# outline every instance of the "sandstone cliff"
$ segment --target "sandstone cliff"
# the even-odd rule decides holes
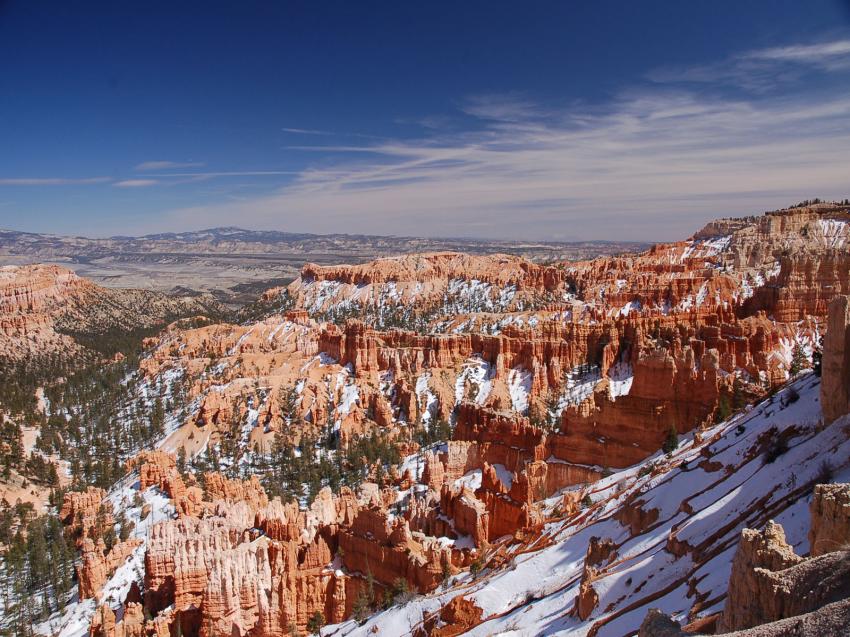
[[[105,634],[135,634],[140,602],[146,633],[267,636],[302,630],[316,614],[356,635],[382,629],[380,619],[352,622],[414,592],[423,597],[387,612],[389,634],[454,635],[478,625],[483,633],[514,630],[512,612],[542,633],[587,628],[589,635],[619,635],[635,629],[648,606],[661,598],[696,630],[722,619],[732,629],[816,611],[844,592],[837,580],[815,576],[827,567],[843,577],[844,569],[829,548],[846,530],[844,494],[820,487],[812,517],[812,562],[794,552],[806,539],[789,524],[825,463],[836,472],[847,464],[848,439],[840,387],[846,377],[843,339],[848,271],[846,207],[803,208],[744,220],[715,222],[687,241],[660,245],[638,255],[540,267],[515,258],[435,254],[329,268],[308,265],[287,292],[296,309],[239,325],[172,326],[150,341],[141,369],[151,388],[178,376],[188,389],[185,417],[155,452],[144,453],[128,465],[146,499],[168,501],[168,513],[146,527],[141,598],[109,601],[93,619]],[[275,444],[358,471],[359,488],[321,489],[311,503],[297,484],[290,503],[274,498],[268,452]],[[114,569],[83,521],[104,493],[68,496],[66,518],[86,551],[85,592],[94,596]],[[400,452],[399,462],[343,454],[371,435]],[[791,375],[809,364],[830,307],[821,387],[813,374]],[[192,460],[215,455],[219,472],[177,471],[177,452]],[[767,523],[774,517],[791,530],[786,544],[781,527]],[[723,569],[733,572],[727,592]]]
[[[87,351],[78,341],[77,336],[101,336],[111,332],[130,332],[162,326],[178,317],[209,313],[218,314],[221,308],[210,298],[171,297],[146,290],[125,290],[102,288],[62,267],[50,265],[0,267],[0,332],[3,336],[0,355],[6,359],[17,360],[27,356],[46,357],[53,355],[68,357]]]

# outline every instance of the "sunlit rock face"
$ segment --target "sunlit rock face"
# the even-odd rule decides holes
[[[846,334],[850,214],[845,206],[815,206],[711,223],[689,240],[656,246],[638,255],[541,266],[508,256],[483,257],[444,253],[384,259],[356,266],[307,266],[289,287],[267,292],[265,300],[287,308],[241,324],[216,324],[188,329],[175,324],[149,340],[140,368],[149,388],[180,382],[185,388],[184,416],[167,429],[156,450],[142,453],[129,464],[132,488],[153,510],[133,543],[104,552],[82,522],[107,493],[68,494],[66,522],[85,550],[85,593],[101,602],[90,623],[105,635],[153,634],[279,636],[313,627],[319,615],[340,634],[445,635],[510,632],[519,613],[532,635],[587,630],[599,637],[637,632],[649,606],[663,597],[680,624],[737,629],[807,613],[831,599],[828,591],[813,605],[770,588],[806,581],[805,542],[815,559],[847,533],[844,492],[818,486],[810,514],[806,499],[825,460],[839,473],[848,459]],[[283,500],[273,497],[267,451],[280,443],[331,462],[351,462],[340,453],[374,434],[398,453],[398,462],[357,456],[360,483]],[[138,596],[112,597],[122,561],[139,557]],[[178,465],[214,449],[217,471],[194,471]],[[824,332],[823,380],[805,372]],[[653,614],[654,626],[677,632],[677,625]]]

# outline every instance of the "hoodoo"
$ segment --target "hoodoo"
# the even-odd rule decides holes
[[[847,536],[846,489],[829,482],[850,475],[848,327],[848,206],[806,206],[744,219],[716,221],[686,241],[656,245],[643,253],[540,266],[515,257],[436,254],[383,259],[355,266],[304,266],[300,279],[270,292],[243,322],[179,321],[145,340],[137,371],[119,398],[119,416],[142,409],[160,433],[115,469],[118,483],[67,494],[59,516],[81,557],[76,576],[78,599],[59,622],[83,626],[92,636],[169,635],[281,637],[325,627],[326,634],[453,635],[498,634],[528,623],[530,634],[679,634],[680,629],[746,631],[758,626],[824,626],[831,608],[846,603],[841,562]],[[11,312],[25,315],[68,295],[66,276],[63,291],[22,293]],[[648,611],[661,603],[668,615]]]

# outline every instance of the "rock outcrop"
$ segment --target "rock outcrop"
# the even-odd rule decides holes
[[[70,536],[75,539],[78,548],[82,548],[86,539],[98,539],[104,527],[113,523],[113,513],[110,507],[104,505],[107,491],[94,487],[89,487],[83,492],[69,492],[65,494],[62,506],[59,515],[60,519],[66,527]]]
[[[163,325],[179,317],[221,312],[218,304],[210,298],[174,297],[146,290],[125,290],[104,288],[78,276],[70,270],[53,265],[0,266],[0,333],[3,337],[0,347],[0,356],[10,360],[19,360],[27,356],[35,358],[57,356],[67,359],[72,356],[92,353],[70,334],[101,335],[117,329],[129,331]]]
[[[816,486],[811,508],[812,520],[810,541],[833,544],[833,548],[817,548],[814,542],[810,558],[798,556],[786,542],[782,527],[771,520],[761,531],[744,529],[733,561],[725,607],[718,624],[719,633],[744,637],[790,637],[800,635],[844,636],[850,624],[850,550],[846,549],[850,538],[848,522],[850,484],[824,484]],[[656,610],[651,610],[645,619],[640,630],[640,637],[679,637],[685,634],[678,623]]]
[[[762,532],[744,528],[733,563],[726,603],[719,628],[727,632],[747,628],[778,619],[783,617],[771,616],[772,594],[768,577],[768,573],[779,572],[802,563],[803,559],[795,554],[792,548],[786,543],[784,532],[781,526],[771,521]]]
[[[850,410],[846,346],[848,304],[847,207],[792,210],[741,221],[719,220],[687,241],[659,245],[638,255],[543,266],[514,258],[434,254],[327,268],[307,264],[285,294],[293,310],[237,325],[172,326],[153,340],[140,367],[148,382],[179,377],[188,389],[186,420],[161,445],[192,457],[208,454],[223,472],[180,473],[173,453],[145,452],[128,466],[139,473],[139,487],[170,498],[175,514],[151,527],[144,544],[144,633],[281,637],[319,614],[330,623],[372,610],[402,591],[429,593],[466,567],[497,569],[554,541],[553,518],[578,528],[589,520],[606,519],[614,539],[591,538],[582,567],[579,549],[568,621],[593,621],[593,633],[631,609],[610,598],[616,568],[640,569],[618,557],[632,538],[668,523],[669,529],[651,540],[673,563],[688,556],[695,569],[670,585],[686,591],[692,613],[722,603],[723,595],[698,593],[705,574],[696,569],[732,546],[743,523],[760,525],[785,509],[778,504],[758,516],[749,504],[705,538],[690,517],[727,474],[762,453],[758,444],[727,455],[710,447],[731,414],[786,381],[793,367],[805,366],[830,310],[823,368],[824,413],[829,420]],[[819,486],[812,506],[811,559],[795,555],[778,524],[743,532],[732,569],[722,628],[735,631],[820,611],[845,594],[846,567],[834,548],[848,532],[848,500],[843,490]],[[138,547],[119,545],[106,554],[92,529],[104,493],[66,497],[63,515],[84,550],[80,595],[95,597],[117,561]],[[415,629],[423,635],[458,635],[487,619],[472,599],[456,596],[438,612],[429,609]],[[138,633],[136,600],[127,600],[124,615],[101,606],[94,621],[104,635]],[[692,432],[685,450],[630,472],[616,484],[597,480],[654,455],[671,435]],[[701,492],[671,504],[683,486],[652,501],[647,493],[676,471],[704,481]],[[278,466],[306,457],[322,460],[325,474],[305,486]],[[653,586],[624,577],[621,595],[630,604],[643,604]],[[785,437],[815,435],[819,428],[798,422]],[[359,491],[317,489],[318,482],[336,485],[362,481]],[[627,483],[633,486],[615,512],[607,505]],[[679,630],[655,615],[648,630]],[[765,410],[775,414],[792,404],[782,398]],[[270,495],[288,492],[291,503]],[[310,504],[303,494],[319,492]]]
[[[821,403],[825,421],[830,423],[840,416],[850,412],[850,297],[838,296],[829,305],[827,329],[824,339],[822,358],[822,370]]]
[[[839,484],[822,484],[815,487],[810,510],[811,524],[809,536],[810,553],[813,557],[836,551],[850,549],[850,489],[847,485]]]
[[[108,552],[104,540],[100,539],[96,542],[87,538],[83,542],[81,563],[77,570],[78,574],[79,594],[80,599],[97,598],[100,591],[106,581],[114,572],[143,542],[136,538],[117,543]]]

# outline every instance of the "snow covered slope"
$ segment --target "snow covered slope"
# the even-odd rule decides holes
[[[590,506],[573,515],[547,525],[544,534],[526,549],[517,544],[507,550],[511,557],[498,569],[485,568],[474,580],[467,572],[442,589],[371,617],[362,627],[352,621],[324,628],[322,635],[408,635],[452,598],[461,594],[482,609],[484,622],[469,631],[469,635],[555,635],[617,637],[636,633],[649,607],[657,607],[685,622],[722,610],[733,556],[742,527],[761,528],[769,518],[781,523],[798,554],[807,552],[808,506],[814,482],[850,478],[849,416],[823,428],[819,403],[819,379],[810,374],[796,380],[779,393],[723,423],[682,440],[677,450],[669,456],[659,453],[639,465],[617,472],[592,485]],[[588,578],[583,595],[599,597],[586,621],[578,618],[576,610],[588,547],[592,537],[612,540],[615,552],[596,566],[598,573]],[[552,510],[560,503],[556,496],[547,502]]]

